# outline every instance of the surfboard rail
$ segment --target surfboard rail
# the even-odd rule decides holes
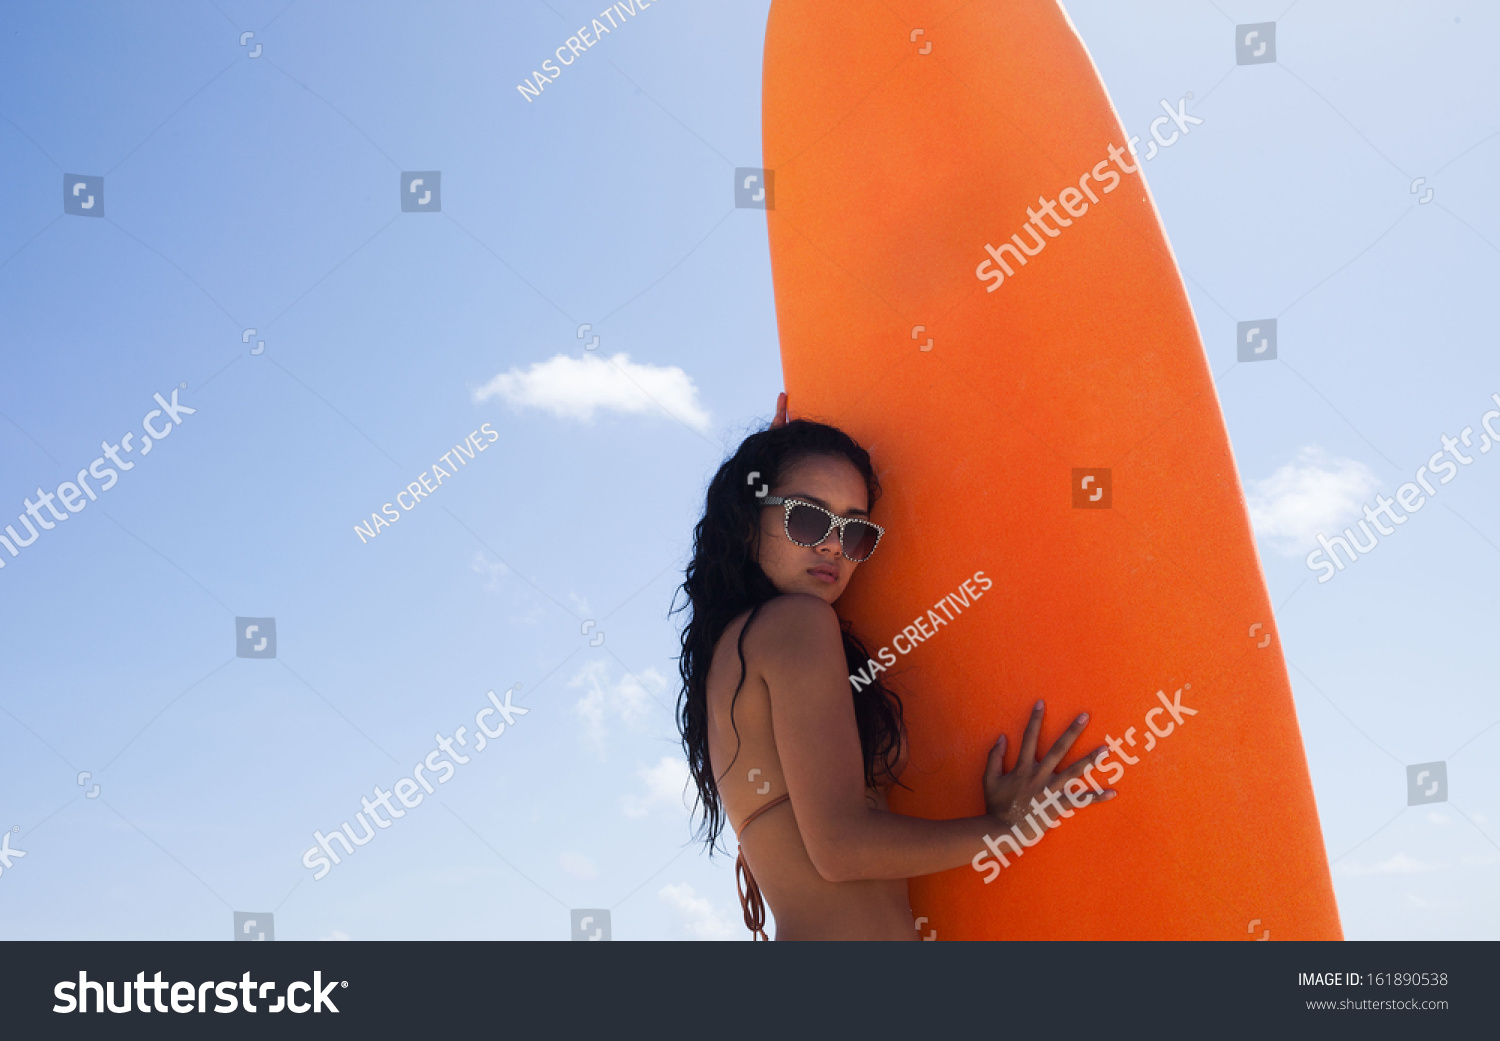
[[[891,805],[913,816],[948,817],[982,813],[979,779],[987,750],[1000,731],[1017,735],[1037,697],[1047,699],[1046,744],[1081,710],[1093,716],[1077,748],[1111,745],[1098,770],[1119,769],[1119,799],[1065,815],[1047,808],[1048,825],[976,849],[975,864],[911,881],[912,908],[941,939],[1340,939],[1342,935],[1291,688],[1222,412],[1181,276],[1129,140],[1084,45],[1057,2],[976,3],[924,0],[850,10],[826,0],[773,0],[764,59],[763,166],[775,175],[776,205],[766,211],[785,384],[796,414],[839,424],[870,449],[887,491],[878,508],[889,535],[837,607],[872,644],[901,631],[966,577],[982,571],[994,587],[916,641],[884,677],[905,694],[913,759]]]

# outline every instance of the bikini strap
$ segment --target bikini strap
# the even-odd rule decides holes
[[[737,834],[741,835],[748,826],[765,813],[789,800],[789,793],[783,793],[755,810],[744,820],[737,830]]]
[[[736,880],[745,924],[751,932],[754,940],[769,940],[764,929],[766,913],[762,895],[745,858],[743,850],[740,850],[736,862]]]
[[[756,940],[769,940],[764,930],[766,911],[761,891],[751,871],[742,849],[740,849],[736,861],[736,880],[745,924]],[[789,793],[784,793],[755,810],[743,821],[738,830],[741,835],[748,826],[765,813],[789,800]]]

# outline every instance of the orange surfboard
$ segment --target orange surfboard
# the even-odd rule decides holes
[[[1041,808],[1050,821],[976,853],[976,863],[911,881],[912,903],[924,935],[938,939],[1341,939],[1340,923],[1287,673],[1221,410],[1187,296],[1141,170],[1091,59],[1061,7],[1048,0],[915,0],[855,5],[819,0],[773,0],[764,57],[763,148],[771,195],[767,216],[784,374],[793,414],[841,425],[870,449],[887,490],[875,513],[889,534],[838,605],[873,649],[906,703],[913,762],[891,802],[900,813],[938,818],[982,813],[980,771],[998,733],[1017,739],[1036,698],[1048,701],[1043,748],[1082,710],[1093,717],[1069,760],[1112,739],[1116,746],[1092,774],[1120,796],[1085,810]]]

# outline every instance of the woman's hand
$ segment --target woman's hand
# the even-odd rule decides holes
[[[990,752],[983,780],[987,814],[1007,828],[1022,821],[1033,809],[1032,800],[1044,801],[1047,788],[1062,796],[1064,785],[1070,780],[1082,777],[1104,746],[1060,772],[1056,772],[1058,766],[1088,722],[1088,713],[1080,715],[1039,762],[1036,757],[1039,732],[1044,713],[1044,702],[1039,700],[1026,727],[1016,765],[1008,772],[1003,769],[1008,742],[1002,733]],[[1080,796],[1082,805],[1109,800],[1117,794],[1113,789],[1105,789],[1100,793],[1089,791],[1086,799]]]
[[[772,429],[785,425],[788,419],[787,410],[788,395],[784,392],[778,394],[775,414],[771,424]]]

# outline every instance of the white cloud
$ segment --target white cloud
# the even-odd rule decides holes
[[[567,595],[573,606],[575,614],[586,619],[593,615],[593,611],[586,597],[580,597],[575,593],[570,591]]]
[[[351,939],[350,935],[338,929],[334,929],[330,934],[318,938],[322,941],[348,941]]]
[[[471,570],[478,574],[487,576],[484,587],[487,592],[499,592],[501,588],[500,578],[510,574],[510,570],[503,562],[490,559],[488,554],[482,551],[476,551],[471,561]]]
[[[1336,872],[1343,875],[1358,876],[1385,874],[1418,874],[1444,870],[1448,865],[1440,864],[1431,864],[1418,861],[1398,852],[1386,860],[1372,865],[1352,863],[1336,865]]]
[[[617,681],[611,681],[609,665],[604,660],[594,660],[585,664],[569,683],[569,687],[586,687],[588,693],[573,706],[572,713],[585,722],[584,741],[602,757],[606,757],[605,744],[611,722],[621,722],[634,729],[639,729],[648,715],[653,701],[667,690],[668,683],[654,667],[648,667],[637,675],[625,674]]]
[[[542,409],[562,418],[589,421],[597,410],[642,414],[667,414],[700,431],[709,429],[710,415],[699,403],[698,391],[691,377],[682,368],[630,362],[628,354],[618,353],[606,359],[590,353],[580,358],[561,354],[543,362],[535,362],[525,371],[515,368],[500,374],[472,393],[476,404],[497,396],[515,405]]]
[[[590,880],[596,878],[599,874],[599,870],[596,864],[589,858],[580,854],[564,851],[558,855],[558,863],[566,873],[576,878],[584,880]]]
[[[1302,448],[1295,460],[1281,467],[1267,478],[1249,482],[1248,502],[1254,530],[1278,552],[1290,556],[1302,555],[1320,533],[1332,534],[1362,517],[1362,507],[1381,483],[1371,467],[1355,460],[1334,458],[1316,446]]]
[[[645,795],[627,794],[621,798],[622,809],[627,817],[638,818],[647,816],[654,807],[662,806],[670,808],[679,807],[686,813],[690,813],[692,804],[688,790],[689,774],[687,762],[679,757],[663,756],[655,766],[639,768],[636,774],[644,781]]]
[[[658,893],[659,899],[676,913],[685,932],[697,940],[719,940],[730,939],[734,934],[733,928],[726,918],[707,898],[699,896],[688,883],[664,886]]]
[[[499,595],[509,592],[511,605],[517,610],[508,615],[508,621],[521,625],[534,625],[547,615],[547,608],[536,601],[521,583],[510,583],[507,591],[506,578],[514,573],[507,565],[479,549],[471,560],[471,571],[484,577],[483,589],[488,593]]]

